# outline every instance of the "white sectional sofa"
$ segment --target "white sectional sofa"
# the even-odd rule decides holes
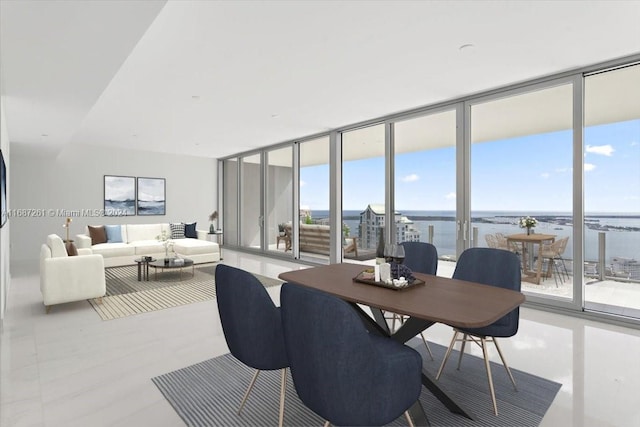
[[[121,224],[121,242],[112,242],[93,244],[89,232],[76,236],[76,244],[79,249],[90,248],[94,254],[103,255],[105,267],[109,267],[134,264],[134,259],[144,256],[152,256],[156,258],[165,258],[165,248],[163,244],[158,238],[164,232],[167,236],[171,236],[171,230],[168,222],[158,224]],[[173,243],[173,252],[180,258],[188,258],[198,263],[216,262],[220,260],[220,249],[217,243],[208,241],[206,231],[197,230],[197,238],[183,238],[171,239]]]

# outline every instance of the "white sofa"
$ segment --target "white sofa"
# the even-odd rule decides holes
[[[105,243],[93,244],[88,233],[75,236],[77,248],[90,248],[94,254],[103,255],[105,267],[109,267],[134,264],[134,260],[142,256],[152,256],[156,258],[165,258],[165,248],[163,243],[157,239],[163,232],[171,237],[171,231],[168,223],[158,224],[121,224],[122,243]],[[198,239],[188,238],[172,239],[175,255],[181,258],[188,258],[198,263],[216,262],[220,260],[220,249],[217,243],[208,241],[206,231],[197,230]]]
[[[106,292],[104,261],[102,256],[92,254],[90,249],[78,249],[78,256],[68,256],[64,243],[59,236],[52,234],[47,237],[47,242],[41,246],[40,263],[40,288],[47,314],[51,305],[102,297]]]

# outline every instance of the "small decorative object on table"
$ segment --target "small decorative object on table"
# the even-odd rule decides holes
[[[397,290],[408,288],[425,283],[424,281],[414,277],[408,267],[395,263],[397,267],[392,267],[387,262],[367,269],[358,274],[353,280],[356,282]],[[392,268],[395,268],[395,273],[401,270],[407,276],[394,276],[392,272]],[[379,275],[379,280],[377,280],[376,268],[380,270]]]
[[[213,211],[209,216],[210,225],[209,232],[210,234],[214,234],[215,232],[215,227],[213,223],[218,218],[218,214],[217,211]]]
[[[531,234],[533,228],[537,226],[538,221],[534,218],[529,216],[524,217],[520,218],[519,223],[520,228],[526,228],[527,230],[527,235]]]
[[[73,240],[70,240],[69,231],[70,233],[70,223],[72,222],[72,218],[68,217],[67,217],[65,222],[63,225],[64,228],[66,228],[66,235],[65,246],[67,253],[68,256],[77,256],[78,252]]]
[[[165,259],[169,259],[169,249],[173,250],[174,241],[170,239],[170,236],[166,231],[162,231],[162,233],[156,237],[158,241],[162,242],[163,245],[165,249]]]

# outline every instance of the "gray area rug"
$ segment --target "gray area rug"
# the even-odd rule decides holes
[[[195,265],[195,268],[185,267],[182,272],[176,269],[154,272],[154,268],[150,268],[150,281],[137,281],[137,266],[112,267],[105,270],[106,286],[106,296],[101,299],[90,299],[90,303],[103,320],[110,320],[124,317],[178,306],[208,300],[215,298],[215,272],[216,264]],[[259,275],[255,275],[265,287],[281,285],[282,281]]]
[[[188,426],[277,426],[279,398],[279,371],[265,371],[261,373],[241,415],[237,415],[237,409],[254,371],[237,360],[230,353],[151,379]],[[420,399],[432,426],[538,426],[562,385],[512,368],[519,392],[514,390],[503,367],[492,362],[491,366],[498,405],[499,417],[493,414],[483,359],[466,354],[463,359],[461,371],[455,370],[458,352],[454,352],[439,382],[451,393],[453,397],[476,416],[476,421],[451,413],[430,393],[424,389]],[[321,426],[325,421],[310,410],[298,399],[290,376],[288,376],[285,407],[285,426]],[[445,347],[430,342],[435,360],[431,362],[421,341],[414,339],[408,343],[423,355],[424,368],[434,376],[444,355]],[[406,426],[406,419],[402,417],[393,422],[390,426]]]

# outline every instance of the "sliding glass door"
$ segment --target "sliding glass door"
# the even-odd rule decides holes
[[[262,249],[262,228],[264,224],[264,217],[262,213],[262,162],[261,153],[252,155],[241,158],[240,179],[240,246],[256,249]]]
[[[266,170],[266,200],[265,213],[266,225],[265,229],[266,237],[266,250],[285,253],[292,256],[291,234],[293,217],[293,150],[291,145],[283,148],[267,151]]]
[[[584,191],[585,219],[584,225],[585,283],[584,297],[585,309],[640,319],[640,64],[585,76]]]
[[[572,259],[573,225],[573,84],[569,81],[560,81],[486,98],[469,104],[468,117],[470,123],[469,190],[470,212],[469,246],[495,247],[516,252],[521,258],[523,270],[522,292],[541,298],[572,301],[574,280]],[[530,217],[535,226],[529,229],[523,227],[525,219]],[[577,265],[576,272],[582,271]]]

